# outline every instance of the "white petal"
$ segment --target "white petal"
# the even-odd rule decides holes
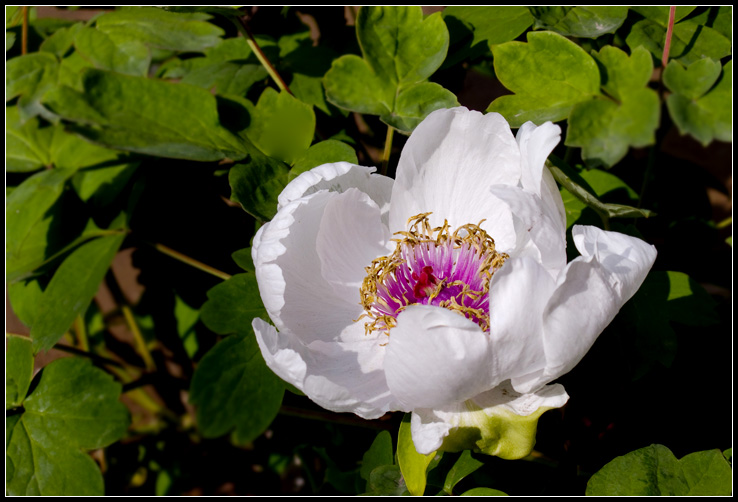
[[[352,412],[366,419],[378,418],[388,411],[399,409],[399,404],[389,391],[382,368],[385,351],[381,345],[385,335],[363,336],[363,325],[356,324],[346,329],[343,335],[352,342],[336,342],[328,343],[317,341],[306,345],[288,331],[277,332],[275,328],[260,319],[255,319],[252,324],[259,345],[267,365],[281,378],[299,389],[320,406],[336,412]],[[352,332],[362,332],[360,338]]]
[[[519,146],[521,157],[521,187],[541,197],[542,181],[545,161],[553,150],[560,140],[561,131],[560,127],[550,122],[545,123],[538,128],[533,122],[527,122],[520,127],[516,136],[516,140]]]
[[[272,221],[261,231],[255,263],[256,275],[262,300],[271,319],[280,331],[286,329],[298,335],[305,343],[319,339],[329,340],[338,336],[345,327],[353,323],[363,310],[358,303],[358,297],[349,299],[336,294],[333,287],[322,277],[320,259],[316,250],[316,241],[325,207],[331,199],[340,195],[335,192],[322,191],[289,203],[279,211]]]
[[[570,371],[585,355],[599,335],[641,285],[656,258],[656,249],[639,239],[615,232],[607,232],[594,227],[574,226],[573,233],[577,247],[583,255],[572,261],[558,279],[556,288],[544,312],[544,344],[547,362],[546,370],[538,380],[540,384],[548,382]]]
[[[640,286],[655,260],[657,253],[655,247],[640,239],[616,232],[605,231],[593,226],[585,226],[575,225],[572,229],[572,234],[575,245],[581,254],[586,257],[593,256],[611,275],[611,284],[618,292],[624,303],[633,296]]]
[[[529,392],[533,390],[524,386],[530,378],[535,376],[545,368],[546,362],[543,341],[543,312],[556,285],[546,270],[530,258],[509,258],[502,268],[496,272],[491,279],[489,295],[490,317],[490,335],[493,351],[494,370],[499,382],[510,379],[516,390]]]
[[[477,224],[480,220],[494,216],[489,203],[490,197],[488,190],[492,184],[505,184],[516,185],[520,178],[520,155],[517,144],[507,123],[501,115],[494,113],[483,114],[461,107],[434,111],[413,132],[403,149],[398,165],[396,179],[393,189],[390,213],[390,231],[394,232],[405,230],[408,218],[424,212],[432,212],[430,219],[432,226],[441,226],[446,218],[453,228],[469,223]],[[483,228],[494,237],[494,233],[483,224]]]
[[[479,325],[459,314],[440,307],[421,305],[411,305],[397,316],[397,326],[390,331],[386,357],[384,362],[388,385],[392,392],[405,406],[404,410],[409,411],[419,407],[432,408],[463,401],[490,387],[490,345],[488,335],[482,331]]]
[[[378,205],[384,217],[384,224],[388,223],[389,204],[394,181],[388,177],[372,173],[376,171],[376,167],[367,167],[355,165],[345,162],[340,162],[321,165],[301,174],[289,183],[278,197],[278,209],[293,201],[321,190],[328,190],[338,192],[343,192],[349,188],[357,188],[371,197]]]
[[[569,398],[562,385],[557,384],[546,386],[532,393],[522,394],[513,391],[508,381],[490,390],[482,393],[463,403],[457,403],[436,409],[415,409],[411,418],[411,430],[415,447],[419,453],[428,454],[439,449],[450,451],[477,448],[480,438],[482,443],[492,441],[497,446],[507,443],[519,443],[532,442],[533,438],[508,437],[512,430],[505,425],[516,420],[515,416],[522,417],[534,415],[548,409],[558,408],[564,405]],[[499,452],[486,451],[490,454],[499,454]],[[480,432],[472,433],[476,428]],[[526,449],[524,444],[519,446]]]
[[[565,227],[562,223],[557,211],[550,211],[538,195],[516,187],[497,185],[490,188],[491,194],[507,204],[512,215],[517,235],[518,248],[508,253],[520,256],[527,255],[532,257],[546,268],[553,277],[557,277],[559,273],[566,265],[566,248]]]
[[[390,254],[389,244],[394,248],[387,227],[382,223],[380,211],[376,203],[366,194],[353,187],[327,201],[320,225],[316,245],[321,264],[323,278],[332,285],[340,297],[360,302],[359,289],[366,274],[365,269],[375,258]]]

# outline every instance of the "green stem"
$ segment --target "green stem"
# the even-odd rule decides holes
[[[381,170],[379,174],[386,175],[390,157],[394,133],[394,129],[392,126],[388,126],[384,149],[381,161]]]
[[[162,253],[167,255],[193,267],[217,277],[224,280],[229,280],[232,276],[228,274],[187,256],[164,245],[157,243],[151,244],[154,248]]]
[[[74,326],[78,345],[79,345],[80,349],[86,352],[89,352],[89,343],[85,324],[83,318],[79,314],[75,320]]]
[[[126,320],[128,326],[133,335],[138,352],[144,361],[145,367],[148,371],[155,371],[156,367],[152,356],[129,306],[125,304],[121,304],[121,309]]]
[[[270,76],[280,89],[292,95],[292,93],[287,85],[263,52],[256,41],[251,32],[247,22],[247,16],[232,19],[237,29],[244,37],[248,44]]]

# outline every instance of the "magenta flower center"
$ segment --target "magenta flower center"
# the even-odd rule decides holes
[[[391,255],[375,259],[366,270],[367,274],[361,286],[361,302],[365,310],[360,318],[370,318],[365,324],[367,334],[379,329],[389,334],[390,329],[396,325],[396,318],[403,309],[412,304],[434,305],[452,310],[476,322],[485,332],[489,326],[489,282],[494,272],[500,268],[508,256],[495,250],[494,240],[478,225],[467,224],[452,232],[446,221],[442,227],[431,228],[428,219],[429,212],[410,218],[408,232],[398,232],[397,247]]]

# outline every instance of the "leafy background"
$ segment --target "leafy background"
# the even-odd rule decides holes
[[[307,7],[120,9],[29,8],[25,29],[23,8],[6,7],[6,332],[6,493],[11,494],[529,494],[731,494],[732,448],[732,142],[732,7],[677,7],[669,63],[661,65],[670,12],[667,7],[519,7],[377,8]],[[550,166],[562,188],[568,222],[599,225],[641,237],[657,246],[659,257],[645,283],[574,370],[560,379],[572,397],[565,407],[542,415],[534,454],[515,462],[465,452],[425,457],[408,447],[407,417],[394,413],[372,422],[318,408],[266,369],[249,327],[252,317],[266,317],[256,288],[249,247],[256,228],[275,214],[277,194],[296,175],[322,163],[343,160],[377,167],[392,176],[407,134],[433,109],[458,105],[502,113],[512,123],[558,121],[564,132]]]

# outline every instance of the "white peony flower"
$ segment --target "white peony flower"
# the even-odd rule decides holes
[[[454,451],[469,448],[505,458],[519,458],[531,453],[538,418],[545,410],[563,406],[569,397],[560,384],[546,385],[573,368],[640,285],[656,258],[655,248],[634,237],[587,226],[575,226],[571,232],[581,256],[566,264],[565,211],[557,185],[543,163],[560,139],[560,128],[552,123],[522,125],[515,138],[502,115],[457,108],[434,111],[416,128],[403,149],[395,180],[373,173],[376,169],[343,162],[323,165],[298,176],[281,193],[276,217],[260,228],[254,239],[253,255],[261,297],[274,326],[258,318],[252,324],[267,366],[324,408],[372,419],[394,410],[412,412],[412,435],[417,451],[426,454],[439,449]]]

